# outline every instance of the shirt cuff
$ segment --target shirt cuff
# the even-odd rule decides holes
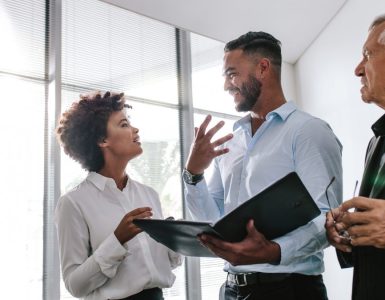
[[[291,263],[294,259],[303,256],[307,256],[314,253],[322,250],[327,246],[325,229],[324,228],[325,217],[322,213],[321,215],[314,219],[312,221],[305,225],[281,237],[274,239],[275,242],[278,243],[281,249],[281,258],[280,265],[287,265]]]
[[[109,278],[113,278],[116,274],[118,267],[125,257],[130,254],[125,247],[120,244],[116,237],[114,233],[111,233],[100,245],[96,250],[93,255],[95,260],[98,264],[103,274]]]
[[[280,247],[281,253],[281,255],[279,265],[288,265],[292,259],[294,248],[295,250],[296,243],[295,239],[286,237],[287,236],[284,236],[274,240]]]
[[[185,181],[184,184],[185,188],[192,197],[197,196],[199,196],[201,193],[202,188],[205,187],[206,183],[205,178],[203,178],[203,179],[194,185],[190,184],[187,184]]]
[[[169,249],[168,254],[170,262],[171,268],[174,269],[182,264],[183,260],[184,257],[181,255]]]

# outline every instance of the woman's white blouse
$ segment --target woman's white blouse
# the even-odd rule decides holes
[[[121,192],[113,180],[91,171],[85,180],[77,187],[60,198],[56,207],[55,220],[57,226],[62,273],[66,287],[73,296],[89,300],[93,299],[120,299],[137,293],[145,289],[156,287],[170,287],[176,278],[170,270],[181,264],[182,257],[152,239],[146,234],[142,232],[122,246],[113,233],[125,214],[136,208],[147,206],[151,207],[153,212],[153,218],[163,218],[159,198],[154,190],[129,178],[125,188]]]

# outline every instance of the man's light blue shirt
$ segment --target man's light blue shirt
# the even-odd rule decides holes
[[[234,137],[223,146],[231,150],[226,154],[218,157],[213,161],[212,174],[195,186],[185,184],[185,192],[188,210],[193,220],[204,220],[215,221],[290,172],[296,171],[323,214],[309,223],[281,237],[274,239],[281,247],[281,260],[279,265],[260,264],[236,266],[226,263],[225,270],[234,273],[255,272],[278,273],[299,273],[309,275],[318,275],[324,271],[323,256],[323,249],[328,246],[324,227],[325,219],[325,213],[330,209],[325,196],[325,189],[334,175],[335,181],[328,190],[328,195],[332,206],[338,206],[342,199],[342,167],[341,158],[342,146],[327,123],[297,109],[293,103],[288,102],[267,114],[266,120],[252,136],[251,128],[250,115],[245,116],[234,124]]]

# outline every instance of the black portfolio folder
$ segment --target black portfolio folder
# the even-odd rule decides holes
[[[152,238],[177,252],[187,256],[210,257],[216,256],[205,247],[201,245],[197,237],[198,234],[205,233],[213,235],[230,242],[238,242],[244,239],[247,233],[246,229],[246,225],[249,220],[253,218],[256,229],[262,233],[266,238],[270,240],[283,235],[301,226],[306,224],[320,214],[320,211],[300,179],[296,173],[292,172],[271,185],[224,216],[215,223],[180,220],[142,219],[133,220],[135,224],[149,234]]]

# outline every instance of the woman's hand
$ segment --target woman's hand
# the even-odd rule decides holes
[[[122,245],[133,238],[134,237],[139,233],[143,231],[133,223],[133,220],[136,219],[148,218],[152,216],[152,209],[149,207],[142,207],[133,210],[125,215],[118,226],[115,230],[114,233],[116,237]]]

